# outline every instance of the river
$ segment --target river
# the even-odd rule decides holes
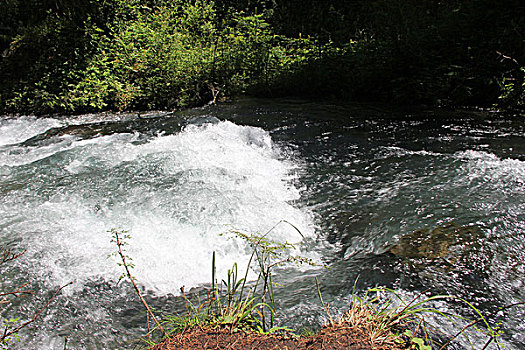
[[[123,348],[145,332],[144,311],[127,282],[118,280],[122,273],[109,229],[128,230],[127,253],[133,260],[133,273],[151,304],[164,313],[184,312],[178,289],[196,290],[211,280],[211,254],[216,251],[219,278],[236,262],[245,267],[251,253],[246,245],[228,233],[230,229],[264,233],[271,229],[271,239],[296,243],[296,252],[329,267],[289,267],[276,271],[281,287],[276,290],[279,307],[278,322],[296,329],[318,326],[328,318],[318,299],[314,277],[319,279],[323,297],[337,316],[349,304],[356,279],[358,292],[377,285],[395,289],[408,298],[424,291],[434,294],[450,294],[467,300],[488,316],[491,324],[502,323],[502,342],[510,349],[525,349],[524,307],[498,308],[525,301],[525,125],[523,117],[487,111],[431,109],[405,110],[366,105],[317,103],[294,100],[245,99],[231,104],[208,106],[178,113],[106,114],[52,117],[0,117],[0,244],[25,253],[17,261],[0,266],[2,291],[29,283],[35,295],[18,299],[3,311],[3,316],[29,318],[61,286],[71,282],[45,312],[43,317],[21,333],[21,349],[62,349],[67,336],[69,349]],[[453,301],[435,306],[457,314],[474,317],[466,305]],[[458,331],[457,326],[446,323],[433,323],[447,337]],[[476,331],[469,335],[476,350],[489,339]],[[468,342],[461,336],[453,348],[468,348]]]

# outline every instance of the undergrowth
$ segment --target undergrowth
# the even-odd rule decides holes
[[[185,301],[186,311],[185,315],[172,315],[164,316],[163,321],[158,321],[153,310],[149,306],[143,297],[130,270],[133,266],[131,259],[125,252],[126,240],[129,236],[126,231],[114,229],[109,231],[113,236],[113,242],[117,244],[118,251],[113,254],[120,257],[121,261],[120,265],[124,267],[125,273],[120,277],[129,279],[147,312],[149,333],[145,340],[147,344],[154,345],[151,335],[160,333],[164,337],[181,332],[194,326],[227,328],[231,331],[243,330],[264,333],[269,333],[285,329],[274,326],[276,306],[275,301],[274,288],[277,284],[273,276],[273,269],[277,267],[292,264],[317,266],[316,262],[302,256],[290,256],[290,252],[296,249],[296,245],[288,242],[281,243],[267,238],[278,224],[287,224],[292,227],[302,236],[301,232],[293,225],[285,221],[281,221],[266,233],[262,234],[249,234],[236,230],[229,230],[229,238],[237,238],[245,241],[251,250],[250,260],[242,273],[236,263],[228,270],[224,279],[218,280],[216,276],[215,252],[212,257],[212,271],[211,288],[206,289],[206,293],[203,298],[197,297],[197,300],[187,297],[184,288],[181,288],[181,294]],[[251,270],[256,273],[256,278],[252,281],[247,281]],[[150,320],[153,321],[154,327],[150,327]]]
[[[525,20],[520,0],[507,0],[504,5],[486,0],[445,1],[391,0],[360,1],[324,0],[191,0],[136,0],[74,1],[10,0],[0,2],[0,87],[0,113],[78,113],[115,110],[181,109],[246,93],[258,96],[289,96],[387,102],[398,104],[464,105],[523,109],[525,104],[525,56],[523,46]]]
[[[373,344],[389,345],[394,346],[398,344],[409,344],[410,348],[419,350],[446,349],[458,336],[463,336],[472,349],[477,349],[470,339],[467,329],[474,327],[478,334],[488,339],[482,349],[486,349],[493,341],[499,350],[502,346],[499,339],[502,333],[499,325],[492,327],[480,311],[471,303],[461,298],[449,295],[434,295],[428,296],[423,292],[408,300],[397,291],[387,288],[370,288],[361,296],[355,293],[356,279],[349,309],[339,320],[333,321],[330,316],[330,324],[345,324],[350,327],[357,329],[368,335],[368,340]],[[428,322],[431,317],[441,317],[452,324],[460,331],[442,343],[438,341],[439,330]],[[471,309],[476,315],[476,320],[471,320],[451,312],[442,310],[436,305],[443,301],[454,301],[459,302]]]
[[[239,238],[246,242],[252,251],[249,261],[243,272],[236,263],[228,270],[224,279],[218,280],[216,274],[216,255],[212,255],[211,285],[204,289],[204,293],[188,295],[182,286],[181,295],[185,304],[185,314],[163,316],[161,321],[143,298],[130,271],[132,265],[124,250],[126,231],[110,230],[118,247],[118,252],[125,270],[124,276],[130,280],[146,310],[148,317],[148,334],[143,340],[149,346],[153,346],[163,339],[188,331],[195,327],[203,329],[225,329],[232,333],[240,331],[251,333],[268,334],[275,332],[282,332],[293,337],[316,337],[316,333],[307,329],[301,336],[295,335],[291,329],[275,326],[275,288],[277,284],[273,272],[275,267],[291,264],[318,266],[315,262],[304,257],[289,255],[297,246],[288,242],[280,243],[267,237],[274,228],[263,234],[248,234],[234,229],[229,232],[230,238]],[[395,290],[384,288],[372,288],[361,294],[356,292],[357,280],[355,282],[348,310],[340,317],[336,319],[332,317],[329,304],[324,301],[317,277],[315,281],[319,298],[329,320],[327,327],[351,329],[369,344],[378,348],[431,350],[432,349],[445,349],[459,337],[464,337],[473,349],[477,349],[469,338],[467,330],[472,327],[483,337],[488,338],[483,349],[494,343],[499,350],[502,346],[499,340],[502,332],[499,326],[491,326],[488,321],[474,305],[466,300],[450,295],[439,295],[427,296],[426,291],[408,300]],[[435,340],[440,331],[434,328],[428,319],[438,317],[454,324],[459,331],[453,336],[444,341]],[[467,306],[477,316],[473,320],[440,309],[437,305],[444,301],[455,301]],[[284,223],[290,225],[302,235],[296,227],[284,220],[277,225]],[[250,271],[256,272],[256,276],[249,281]],[[149,327],[151,319],[155,327]]]

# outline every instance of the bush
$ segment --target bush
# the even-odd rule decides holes
[[[379,100],[383,102],[489,106],[497,102],[504,107],[523,106],[523,62],[525,58],[522,48],[524,19],[516,15],[523,9],[519,1],[509,0],[502,6],[486,0],[471,0],[460,2],[436,2],[376,0],[372,1],[310,0],[297,1],[197,0],[123,0],[87,1],[13,0],[1,3],[0,7],[8,16],[0,18],[0,68],[2,84],[0,88],[0,110],[4,112],[75,113],[90,111],[140,109],[176,109],[194,106],[243,93],[274,96],[285,95],[350,98],[360,100]]]

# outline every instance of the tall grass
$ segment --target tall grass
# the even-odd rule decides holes
[[[479,344],[474,344],[468,330],[473,327],[477,338],[487,337],[483,349],[494,342],[499,350],[502,345],[499,339],[502,334],[499,324],[492,327],[486,317],[471,303],[464,299],[450,295],[437,295],[427,296],[425,291],[408,300],[397,291],[387,288],[370,288],[360,297],[356,292],[356,279],[349,309],[337,322],[331,321],[331,323],[344,323],[368,335],[368,339],[372,344],[391,345],[407,342],[412,344],[413,348],[422,350],[445,349],[460,336],[464,337],[465,343],[470,344],[471,349],[478,350]],[[472,311],[476,317],[473,321],[456,313],[441,309],[438,305],[441,302],[449,303],[458,302]],[[446,322],[452,325],[459,330],[454,336],[443,334],[433,325]],[[445,337],[445,341],[440,342],[436,339]],[[431,324],[429,319],[434,319]]]
[[[145,340],[147,344],[154,345],[159,338],[150,336],[156,333],[163,338],[192,329],[193,327],[226,329],[232,332],[240,330],[264,334],[282,330],[292,331],[284,327],[275,327],[275,314],[276,310],[275,293],[276,282],[272,273],[275,267],[290,264],[305,264],[317,266],[312,260],[290,254],[296,245],[286,242],[277,242],[267,237],[275,227],[263,234],[249,234],[234,229],[229,232],[230,237],[242,239],[251,248],[251,256],[243,272],[235,262],[222,279],[218,279],[216,273],[216,256],[214,252],[211,261],[211,283],[201,293],[188,295],[182,286],[181,293],[185,306],[185,312],[180,315],[164,316],[161,322],[142,296],[130,271],[130,258],[125,254],[124,245],[125,231],[111,230],[118,248],[117,254],[121,259],[125,272],[124,276],[130,280],[147,311],[148,319],[152,319],[155,324]],[[315,283],[320,301],[329,319],[328,327],[351,329],[364,341],[382,348],[387,347],[397,348],[401,345],[420,350],[445,349],[459,337],[463,337],[473,350],[478,350],[469,337],[469,329],[474,328],[478,337],[487,337],[483,350],[493,342],[499,350],[502,346],[499,339],[502,333],[499,325],[493,326],[481,312],[469,301],[451,295],[439,295],[427,296],[426,290],[408,300],[397,291],[386,288],[372,288],[361,294],[357,292],[358,279],[355,281],[348,310],[337,320],[332,317],[330,307],[323,298],[319,282],[316,277]],[[440,302],[458,302],[470,309],[475,316],[473,320],[439,307]],[[459,332],[443,341],[435,340],[444,337],[435,326],[437,317],[453,325]],[[278,224],[288,224],[299,232],[296,227],[285,221]],[[256,275],[249,281],[250,271]]]
[[[231,330],[238,329],[244,329],[263,333],[276,331],[281,328],[274,327],[276,306],[274,293],[276,284],[273,275],[273,268],[290,264],[317,266],[315,262],[310,259],[300,256],[292,256],[288,254],[297,247],[293,244],[288,242],[281,243],[267,238],[277,225],[284,224],[290,225],[302,236],[301,232],[293,225],[285,221],[282,221],[264,234],[249,234],[236,230],[232,230],[228,233],[233,237],[239,238],[245,241],[251,249],[251,254],[242,274],[236,262],[227,272],[225,278],[219,281],[216,277],[216,258],[214,252],[212,258],[212,274],[211,289],[207,291],[205,301],[199,300],[197,304],[189,300],[183,292],[187,307],[187,315],[183,317],[168,318],[167,322],[177,329],[197,324],[204,324],[211,327],[226,327]],[[249,282],[250,271],[255,272],[257,276]]]

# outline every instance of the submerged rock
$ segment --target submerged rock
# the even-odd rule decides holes
[[[479,276],[486,273],[486,268],[493,256],[493,252],[490,251],[487,240],[479,227],[475,225],[467,226],[461,226],[454,223],[451,223],[446,225],[431,229],[426,228],[417,230],[403,236],[399,240],[389,251],[401,259],[410,268],[415,271],[441,269],[467,272],[473,272]]]
[[[447,225],[438,227],[432,230],[427,228],[417,230],[402,237],[397,244],[390,248],[390,252],[397,256],[402,258],[415,259],[421,258],[433,260],[432,259],[444,258],[452,254],[457,246],[475,244],[482,236],[481,230],[476,226],[460,226],[454,223],[451,223]]]
[[[167,135],[177,133],[181,131],[183,124],[183,119],[168,113],[162,114],[148,113],[150,114],[136,115],[127,114],[119,120],[98,121],[85,124],[74,124],[57,127],[52,128],[27,140],[22,143],[23,146],[41,146],[54,142],[55,138],[66,136],[73,136],[79,139],[88,139],[121,133],[133,133],[137,132],[142,134],[154,136],[160,133]]]

